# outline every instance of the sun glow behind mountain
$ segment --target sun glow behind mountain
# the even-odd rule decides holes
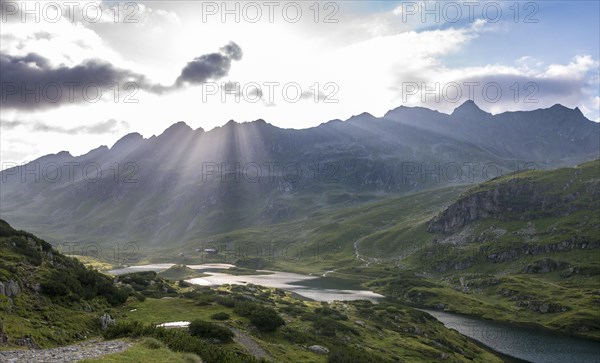
[[[232,119],[239,122],[260,119],[282,128],[308,128],[333,119],[345,119],[366,111],[378,117],[398,105],[423,106],[449,113],[466,99],[474,99],[484,111],[493,112],[540,109],[559,103],[571,108],[579,107],[588,118],[598,122],[598,2],[539,2],[534,9],[520,2],[518,15],[510,4],[482,3],[470,14],[464,3],[457,3],[463,16],[449,20],[450,9],[442,2],[437,12],[433,1],[424,6],[410,2],[371,2],[307,3],[283,2],[271,11],[261,6],[261,17],[255,22],[256,10],[241,3],[221,9],[221,3],[180,1],[121,4],[118,18],[107,2],[84,2],[103,11],[101,21],[93,22],[77,7],[71,20],[65,12],[56,23],[41,13],[40,22],[22,20],[22,9],[13,9],[2,1],[2,82],[18,84],[33,77],[43,82],[64,81],[100,83],[104,96],[96,102],[86,102],[77,88],[74,102],[65,101],[67,93],[59,102],[33,102],[30,94],[24,103],[17,93],[12,103],[11,89],[3,88],[2,123],[2,162],[21,162],[66,148],[76,154],[84,153],[92,145],[110,145],[127,131],[136,131],[147,137],[158,134],[178,119],[207,131]],[[496,101],[497,87],[484,88],[489,82],[500,86],[502,94]],[[240,144],[252,135],[239,135]],[[128,88],[127,82],[134,82],[138,88]],[[499,10],[503,16],[492,15]]]

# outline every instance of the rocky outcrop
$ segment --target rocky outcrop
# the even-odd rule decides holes
[[[528,265],[524,268],[522,272],[526,274],[548,273],[559,269],[563,269],[568,267],[568,263],[561,261],[555,261],[548,258],[544,258],[544,259],[536,261],[533,263]]]
[[[319,354],[327,354],[329,353],[329,349],[323,346],[319,345],[314,345],[307,347],[313,352]]]
[[[9,298],[12,298],[16,296],[21,292],[21,289],[17,281],[12,280],[10,280],[6,282],[0,282],[0,294]]]
[[[526,213],[529,218],[558,214],[564,215],[574,211],[575,206],[567,204],[576,196],[559,197],[547,192],[547,186],[530,183],[525,180],[516,178],[498,184],[493,188],[488,190],[476,191],[464,196],[445,210],[428,224],[428,231],[435,233],[453,233],[474,221],[491,217],[501,219],[507,219],[510,214],[514,215]]]
[[[564,312],[568,310],[566,307],[561,305],[562,304],[537,301],[518,301],[517,306],[521,307],[525,307],[532,311],[542,313],[551,313]]]
[[[115,319],[113,319],[109,314],[105,314],[100,317],[100,322],[102,330],[106,330],[109,326],[116,323]]]
[[[31,336],[28,335],[23,337],[15,339],[15,344],[21,346],[26,347],[32,349],[39,349],[39,346]]]
[[[558,243],[542,245],[527,245],[507,250],[491,253],[486,256],[488,261],[494,263],[503,263],[515,260],[522,255],[536,255],[545,254],[553,252],[562,252],[580,249],[595,249],[600,248],[600,242],[578,241],[576,237],[572,239],[564,241]],[[546,268],[549,268],[549,262],[543,263],[542,261],[542,265],[546,265]],[[559,268],[558,264],[554,269]],[[534,266],[532,269],[536,269]]]

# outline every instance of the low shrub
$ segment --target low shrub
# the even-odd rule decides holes
[[[252,324],[258,329],[263,332],[273,332],[279,327],[285,325],[285,321],[281,317],[274,309],[251,302],[236,302],[233,312],[241,316],[249,318]]]
[[[133,338],[143,337],[142,336],[155,338],[164,344],[171,350],[177,352],[191,353],[198,356],[206,363],[256,363],[261,362],[252,356],[238,351],[233,351],[220,346],[210,344],[197,337],[191,336],[187,331],[179,329],[172,329],[158,328],[152,325],[145,325],[140,322],[119,322],[116,324],[110,325],[108,329],[103,332],[104,339],[113,339],[126,337]]]
[[[219,296],[216,298],[216,302],[221,305],[226,307],[233,308],[235,305],[235,301],[233,298],[226,296]]]
[[[141,342],[141,344],[145,347],[149,349],[159,349],[164,347],[164,344],[158,340],[154,338],[149,337],[145,337]]]
[[[206,339],[216,339],[223,343],[231,342],[234,336],[233,332],[229,329],[220,325],[213,323],[200,320],[195,320],[190,323],[188,330],[190,334],[193,336]]]
[[[223,312],[219,312],[211,315],[211,319],[218,320],[224,321],[222,320],[228,320],[230,316],[227,313]]]

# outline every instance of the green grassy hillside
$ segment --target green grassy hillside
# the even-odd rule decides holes
[[[349,362],[381,362],[404,361],[437,362],[441,359],[458,362],[479,361],[501,362],[499,358],[484,350],[454,331],[449,330],[427,314],[393,302],[373,303],[366,301],[323,303],[299,300],[281,290],[252,285],[244,286],[227,285],[217,288],[195,287],[182,288],[174,299],[161,299],[149,298],[124,306],[116,316],[119,323],[104,334],[110,337],[123,337],[154,336],[176,349],[170,338],[152,328],[154,324],[175,321],[201,320],[230,327],[249,337],[269,356],[278,362]],[[267,309],[282,317],[284,324],[272,332],[261,329],[252,315],[253,311]],[[236,341],[218,346],[233,352],[246,352],[246,345]],[[319,345],[328,349],[330,354],[318,354],[307,348],[314,345]],[[227,320],[216,320],[216,314],[227,315]],[[200,354],[205,361],[210,361]]]
[[[533,171],[501,177],[468,190],[427,225],[433,242],[405,260],[410,270],[401,271],[398,276],[386,277],[370,283],[372,287],[409,303],[480,316],[490,319],[538,325],[572,334],[600,339],[600,160],[575,167],[546,171]],[[415,283],[408,284],[404,280],[408,278]]]
[[[0,219],[0,308],[0,332],[4,346],[48,347],[83,339],[98,333],[100,326],[100,316],[114,307],[123,304],[128,296],[127,292],[114,286],[111,278],[87,268],[77,260],[63,255],[53,249],[51,245],[29,233],[15,230],[4,221]]]
[[[314,211],[309,218],[299,221],[253,227],[189,241],[184,246],[151,252],[145,262],[174,262],[188,264],[215,262],[237,263],[251,268],[266,268],[307,273],[323,273],[329,270],[351,266],[360,266],[369,261],[393,265],[400,263],[404,256],[428,244],[432,236],[426,232],[428,222],[440,210],[465,190],[465,186],[456,186],[373,202],[365,205],[347,206],[340,208],[325,208]],[[203,253],[205,248],[214,248],[219,251],[215,254]],[[365,261],[356,258],[357,249],[360,257],[364,257]]]

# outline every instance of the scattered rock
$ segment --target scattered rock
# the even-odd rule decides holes
[[[528,274],[545,273],[554,271],[558,269],[567,268],[568,264],[559,260],[558,262],[548,258],[544,258],[541,260],[535,261],[535,262],[525,267],[522,272]]]
[[[7,281],[9,282],[0,282],[0,294],[10,298],[14,297],[19,294],[21,290],[19,285],[16,281],[12,280]]]
[[[568,310],[567,307],[563,306],[558,303],[552,303],[536,301],[518,301],[517,306],[521,307],[525,307],[535,312],[544,313],[542,314],[549,313],[564,312]]]
[[[39,347],[35,341],[31,336],[26,336],[19,338],[15,339],[15,344],[21,346],[27,347],[33,349],[38,349]]]
[[[73,362],[88,359],[110,354],[122,352],[130,347],[131,343],[117,340],[102,342],[94,340],[74,345],[42,350],[38,349],[7,351],[0,351],[0,362],[16,362],[56,363]]]
[[[320,354],[327,354],[329,353],[329,349],[323,346],[317,345],[311,345],[313,346],[309,346],[308,349],[315,353]]]

